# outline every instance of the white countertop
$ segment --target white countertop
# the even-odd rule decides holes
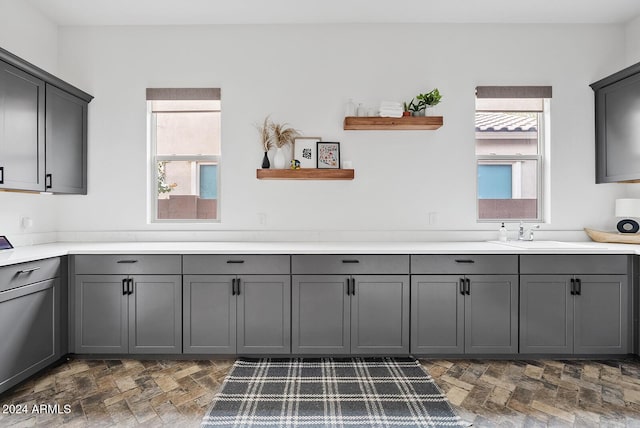
[[[15,264],[29,261],[74,254],[640,254],[640,245],[579,242],[538,241],[528,242],[510,241],[505,243],[496,241],[482,242],[472,242],[66,242],[20,247],[13,250],[0,252],[0,266]]]

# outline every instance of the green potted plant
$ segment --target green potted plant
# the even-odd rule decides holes
[[[411,112],[412,117],[413,116],[424,116],[424,105],[423,101],[419,100],[418,99],[417,103],[415,98],[410,101],[408,108]]]
[[[424,94],[420,94],[416,96],[416,97],[423,106],[426,109],[432,108],[441,102],[442,97],[437,87],[432,90]]]
[[[403,106],[404,110],[403,113],[403,117],[411,116],[411,112],[409,108],[410,103],[409,105],[407,102],[403,102]]]

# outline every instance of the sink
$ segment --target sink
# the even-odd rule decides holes
[[[588,243],[566,242],[537,240],[539,241],[509,241],[505,242],[497,241],[489,241],[489,242],[501,245],[518,248],[535,250],[556,249],[579,249],[594,248]]]

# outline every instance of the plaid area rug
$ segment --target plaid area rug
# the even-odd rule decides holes
[[[225,380],[221,392],[216,395],[213,405],[203,420],[201,427],[456,427],[469,425],[455,415],[446,399],[432,379],[415,360],[408,358],[310,358],[284,359],[250,359],[244,358],[237,361]]]

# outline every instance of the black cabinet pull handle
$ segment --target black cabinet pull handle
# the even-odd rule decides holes
[[[4,167],[0,167],[0,184],[4,184]]]
[[[467,295],[470,295],[470,279],[468,278],[465,279],[466,285],[466,289],[465,291]]]
[[[356,282],[355,278],[353,278],[351,279],[352,289],[352,295],[355,296],[356,292]]]
[[[226,264],[241,264],[245,262],[244,260],[227,260]]]
[[[17,271],[16,275],[24,274],[28,274],[38,270],[42,268],[39,267],[35,267],[31,268],[25,269],[18,271]]]
[[[581,279],[577,278],[575,279],[576,287],[576,295],[581,295]]]
[[[120,264],[131,264],[136,263],[139,261],[137,260],[118,260],[117,263]]]
[[[234,277],[232,280],[232,296],[235,296],[236,294],[236,280]]]
[[[476,262],[475,261],[470,259],[455,259],[455,262],[458,263],[472,264]]]
[[[237,278],[236,285],[237,283],[237,287],[236,294],[239,296],[241,293],[241,279],[239,278]]]
[[[344,259],[343,258],[342,263],[349,264],[355,264],[359,263],[359,260],[355,259]]]
[[[128,291],[128,295],[129,295],[133,294],[134,290],[134,283],[132,278],[131,278],[129,279],[128,280],[128,288],[127,286]]]
[[[122,293],[123,295],[127,295],[128,293],[128,281],[125,277],[123,280],[122,278]]]
[[[570,288],[570,293],[571,295],[575,295],[576,294],[575,287],[575,280],[576,279],[572,278],[570,280],[571,285]]]
[[[459,290],[461,295],[464,295],[465,293],[465,280],[464,278],[460,278],[459,281]]]
[[[45,189],[51,189],[52,187],[52,174],[46,174],[45,177]]]

